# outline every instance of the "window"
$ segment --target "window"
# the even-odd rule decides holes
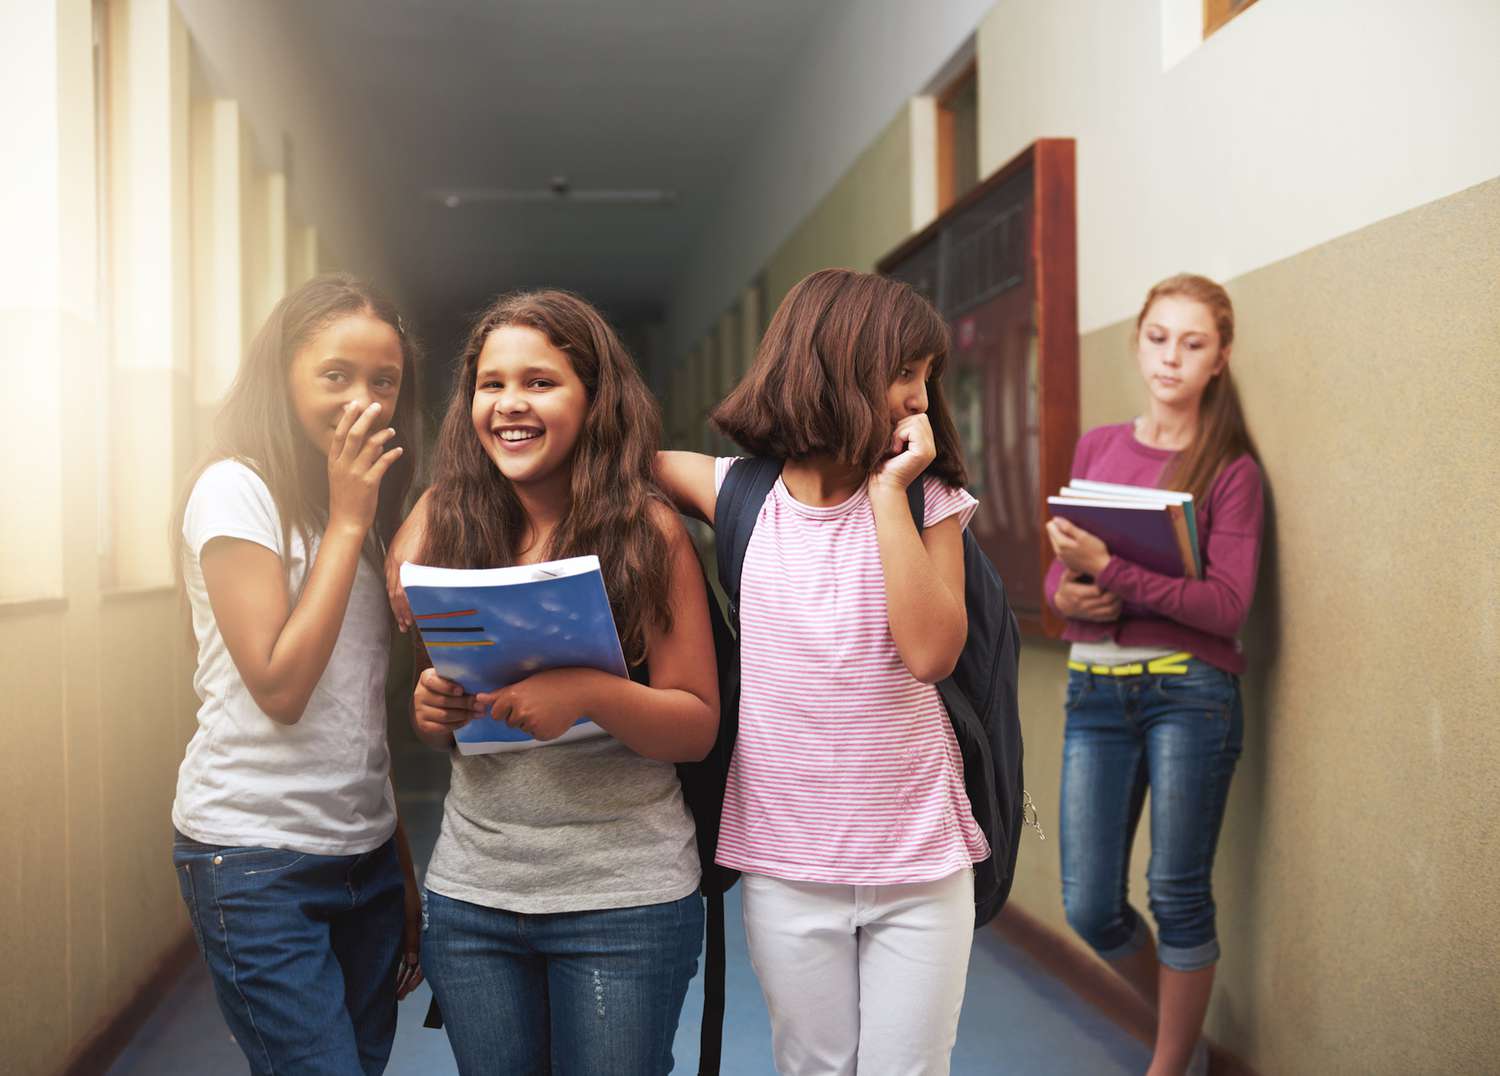
[[[1160,23],[1163,72],[1168,71],[1194,53],[1206,39],[1253,5],[1257,0],[1160,0]]]
[[[1254,4],[1257,0],[1203,0],[1203,16],[1202,35],[1205,39]]]
[[[971,60],[953,80],[936,96],[937,142],[937,179],[938,213],[944,212],[978,183],[978,118],[977,65]]]
[[[108,89],[110,76],[108,42],[109,15],[106,0],[94,0],[92,7],[92,50],[94,109],[96,248],[95,308],[98,338],[103,344],[96,374],[101,388],[95,399],[96,431],[110,430],[109,410],[111,399],[109,380],[113,364],[109,351],[112,339],[110,311],[110,278],[111,250],[109,228],[110,122]],[[110,486],[110,446],[108,437],[98,436],[95,440],[95,472],[97,511],[96,530],[100,585],[113,585],[114,553],[113,497]]]

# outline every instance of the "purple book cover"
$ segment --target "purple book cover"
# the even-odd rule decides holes
[[[1081,501],[1049,496],[1047,505],[1054,516],[1065,518],[1102,540],[1113,554],[1164,575],[1181,578],[1186,574],[1171,517],[1164,506],[1134,506],[1098,501]]]

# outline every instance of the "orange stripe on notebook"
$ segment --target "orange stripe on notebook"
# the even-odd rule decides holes
[[[414,614],[414,620],[423,620],[477,615],[478,609],[467,609],[457,611],[440,613],[424,614]]]

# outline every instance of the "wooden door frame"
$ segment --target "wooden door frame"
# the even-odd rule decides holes
[[[1073,454],[1079,434],[1079,360],[1075,146],[1074,139],[1045,138],[1037,140],[955,202],[934,221],[878,261],[877,270],[888,274],[914,252],[936,239],[953,218],[1028,167],[1032,169],[1033,224],[1029,254],[1035,298],[1038,359],[1039,485],[1038,519],[1047,519],[1046,499],[1069,481]],[[1025,634],[1057,638],[1066,621],[1049,606],[1044,594],[1040,614],[1019,617]],[[1054,558],[1049,542],[1039,527],[1035,565],[1044,578]]]

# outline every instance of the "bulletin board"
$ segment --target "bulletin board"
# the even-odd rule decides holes
[[[879,271],[910,284],[932,301],[950,325],[951,355],[943,385],[963,447],[972,492],[981,502],[970,528],[1004,579],[1010,600],[1025,632],[1057,636],[1064,622],[1045,604],[1042,584],[1053,555],[1042,528],[1046,497],[1067,482],[1078,433],[1078,351],[1074,143],[1070,138],[1038,140],[963,197],[933,223],[879,261]]]

